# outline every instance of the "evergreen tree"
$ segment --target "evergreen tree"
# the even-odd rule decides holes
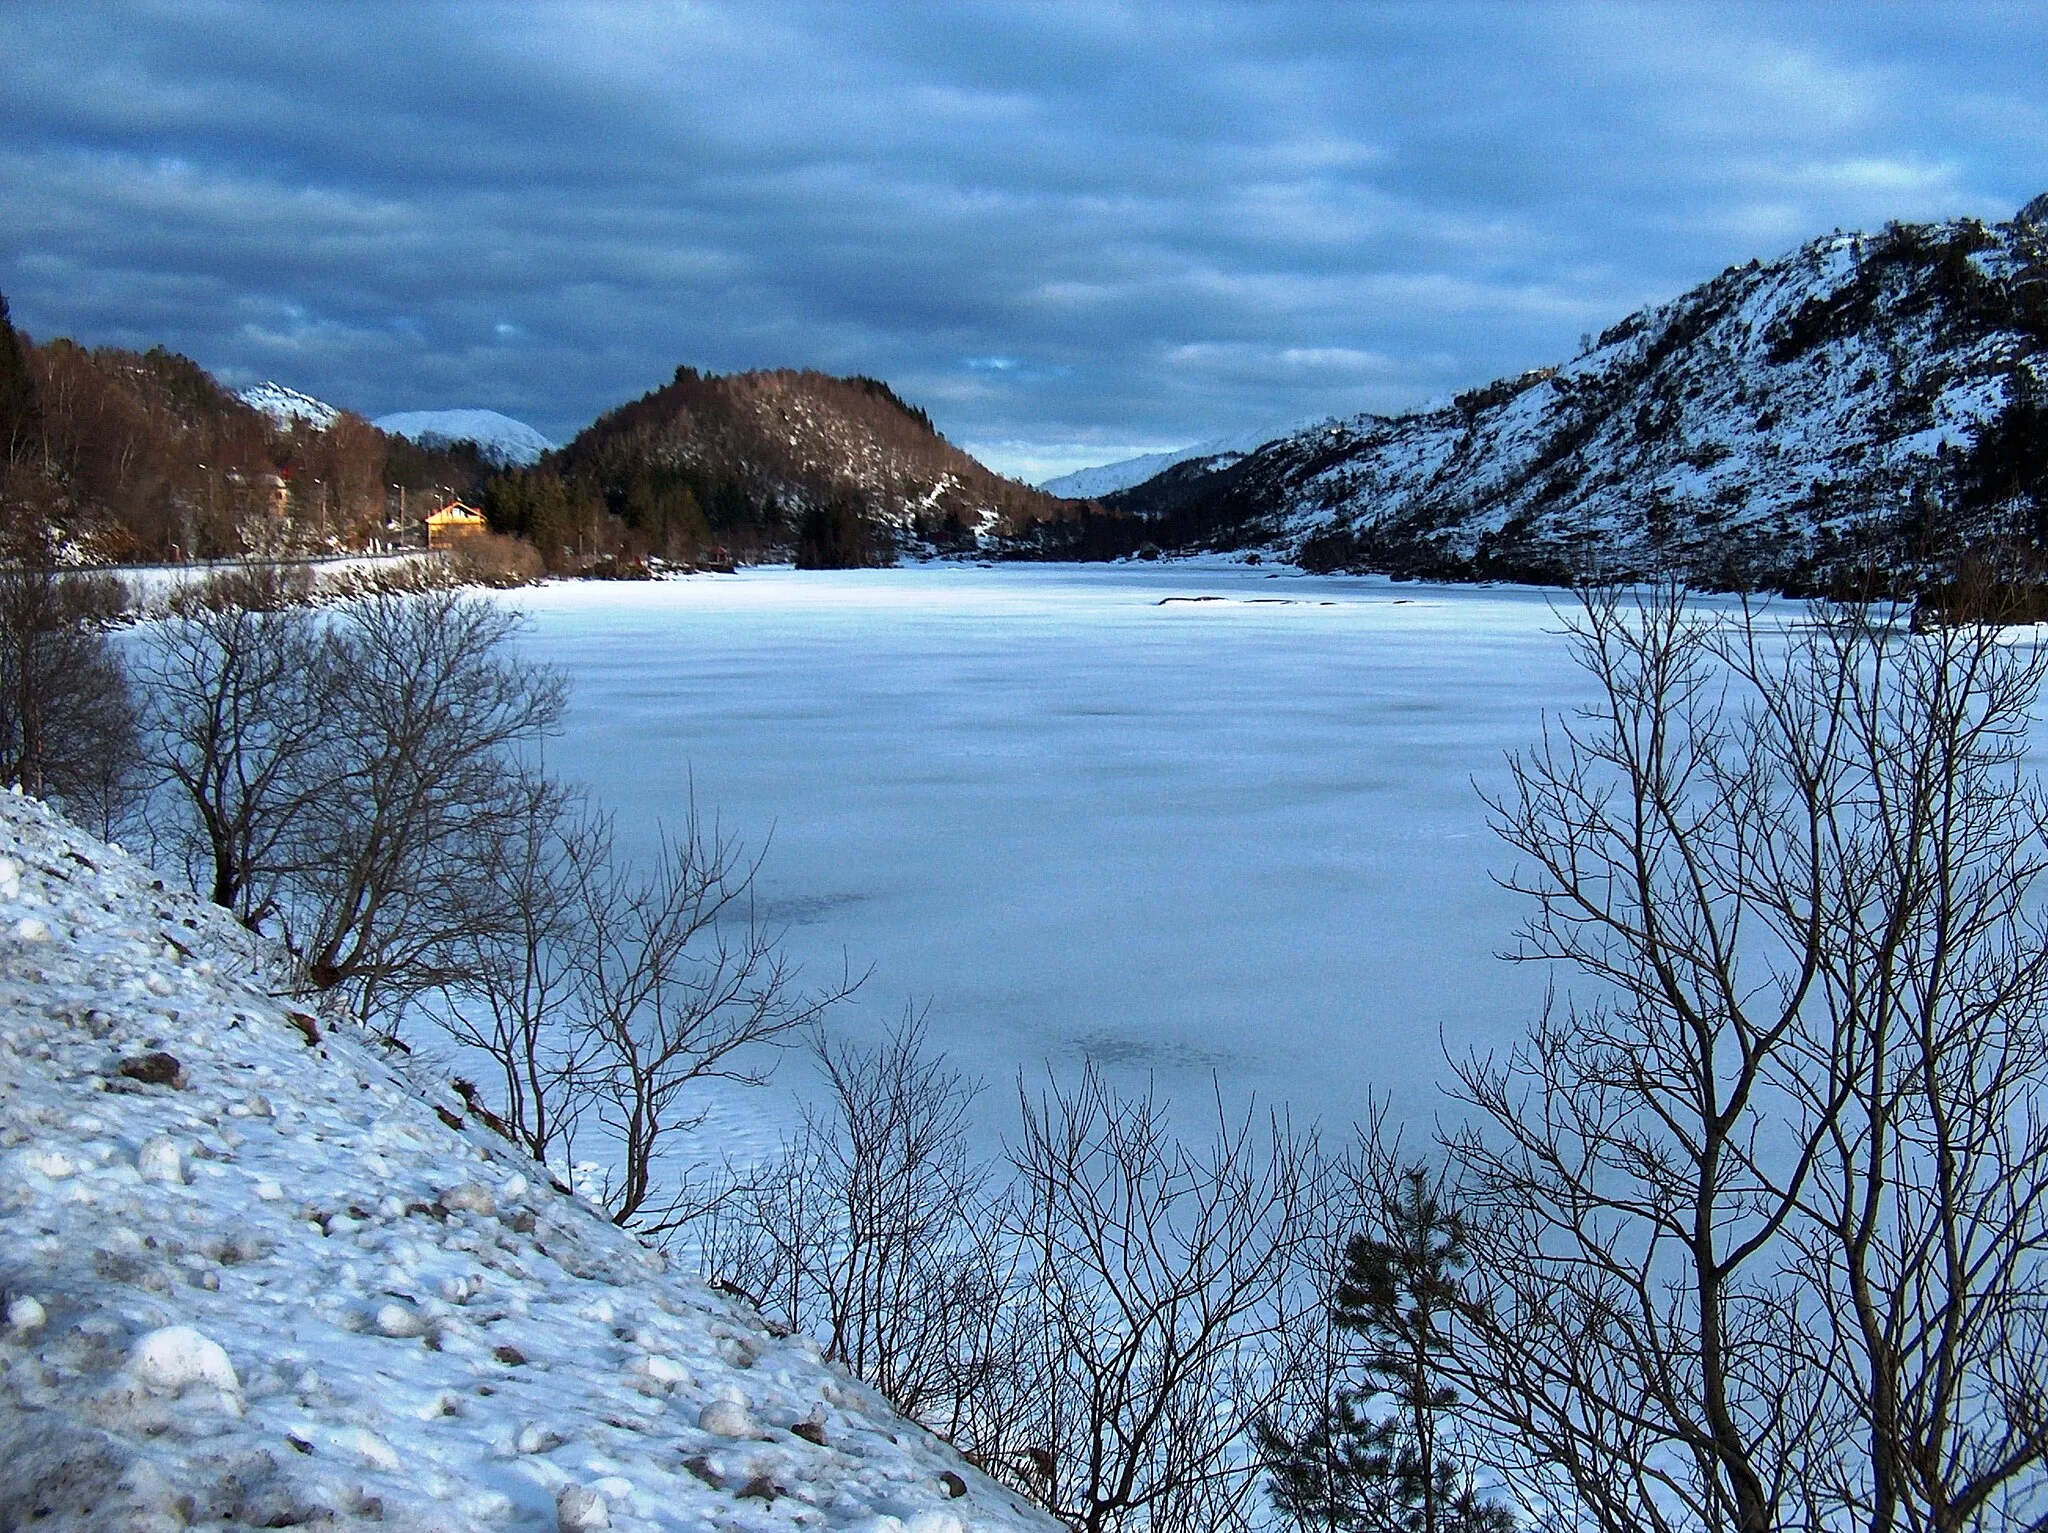
[[[1340,1388],[1307,1427],[1293,1437],[1272,1421],[1260,1425],[1258,1437],[1276,1507],[1300,1524],[1334,1533],[1511,1533],[1516,1523],[1510,1509],[1477,1494],[1468,1460],[1444,1427],[1462,1398],[1443,1378],[1452,1343],[1446,1325],[1464,1302],[1461,1275],[1471,1260],[1462,1218],[1441,1201],[1427,1168],[1413,1165],[1403,1170],[1382,1201],[1376,1231],[1354,1234],[1345,1246],[1343,1272],[1330,1305],[1333,1324],[1360,1342],[1352,1367],[1357,1387]],[[1380,1398],[1391,1408],[1376,1414],[1367,1407]]]
[[[551,568],[561,568],[580,554],[597,551],[587,546],[603,505],[588,488],[545,468],[510,470],[493,477],[485,488],[483,508],[493,530],[529,540]]]
[[[867,520],[858,504],[840,497],[806,510],[797,530],[795,565],[801,569],[844,569],[887,565],[893,554],[886,531]]]
[[[0,456],[0,463],[12,463],[26,447],[32,434],[36,415],[34,383],[17,333],[12,326],[6,298],[0,293]]]
[[[1256,1442],[1268,1474],[1268,1489],[1275,1506],[1301,1526],[1327,1533],[1370,1533],[1408,1526],[1399,1516],[1393,1494],[1399,1424],[1393,1417],[1374,1417],[1363,1408],[1366,1394],[1343,1389],[1299,1436],[1291,1438],[1270,1420],[1255,1425]]]

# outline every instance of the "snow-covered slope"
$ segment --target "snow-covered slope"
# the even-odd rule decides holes
[[[815,1344],[770,1333],[750,1309],[665,1271],[663,1260],[549,1185],[542,1171],[446,1101],[433,1103],[368,1040],[314,1023],[271,997],[256,941],[227,918],[24,797],[0,795],[0,1529],[148,1532],[191,1527],[375,1526],[384,1529],[861,1529],[865,1533],[1054,1532],[1054,1526],[818,1357]]]
[[[373,423],[381,430],[432,447],[468,440],[477,443],[485,459],[501,467],[531,465],[556,445],[525,423],[491,410],[473,408],[400,412],[379,417]]]
[[[1176,465],[1193,463],[1206,470],[1224,469],[1269,442],[1321,423],[1321,418],[1278,427],[1250,430],[1170,451],[1146,454],[1102,465],[1075,470],[1040,483],[1038,487],[1048,493],[1070,499],[1096,499],[1139,484]]]
[[[1555,579],[1677,571],[1698,580],[1811,589],[1868,564],[1892,571],[1935,565],[2012,528],[2027,496],[2039,497],[2043,384],[2048,378],[2048,207],[2038,203],[1993,228],[1970,220],[1825,236],[1773,262],[1737,266],[1671,302],[1624,318],[1573,360],[1474,390],[1443,407],[1398,418],[1361,415],[1289,435],[1226,464],[1181,464],[1118,496],[1112,506],[1157,524],[1152,540],[1179,548],[1266,546],[1317,568],[1362,567],[1433,576]]]
[[[273,381],[267,381],[238,390],[238,398],[267,416],[281,429],[288,429],[296,422],[303,422],[322,432],[332,426],[342,412],[329,404]]]

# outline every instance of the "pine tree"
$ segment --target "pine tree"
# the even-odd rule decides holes
[[[35,389],[18,334],[13,328],[4,294],[0,294],[0,463],[12,463],[25,448],[32,434],[36,416]]]
[[[1373,1417],[1362,1408],[1367,1395],[1344,1389],[1298,1437],[1292,1438],[1270,1421],[1255,1426],[1256,1442],[1268,1474],[1268,1491],[1276,1507],[1300,1526],[1326,1533],[1369,1533],[1407,1526],[1397,1512],[1393,1491],[1400,1425],[1393,1417]]]
[[[1345,1246],[1343,1271],[1330,1306],[1335,1327],[1360,1339],[1353,1367],[1357,1387],[1340,1389],[1309,1426],[1293,1438],[1270,1421],[1257,1431],[1275,1505],[1299,1524],[1338,1533],[1513,1533],[1513,1512],[1477,1493],[1469,1461],[1443,1428],[1462,1398],[1442,1377],[1452,1344],[1446,1326],[1463,1301],[1461,1274],[1471,1261],[1462,1218],[1442,1202],[1426,1167],[1404,1169],[1384,1198],[1376,1232],[1354,1234]],[[1367,1408],[1381,1398],[1391,1407],[1378,1415]]]

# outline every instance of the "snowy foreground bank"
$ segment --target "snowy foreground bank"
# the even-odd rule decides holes
[[[665,1262],[548,1185],[538,1168],[357,1037],[319,1028],[270,996],[255,944],[228,919],[28,799],[0,795],[0,1503],[0,1528],[165,1530],[190,1527],[862,1529],[864,1533],[938,1533],[1056,1526],[819,1358],[808,1339],[774,1337],[748,1308],[665,1272]]]

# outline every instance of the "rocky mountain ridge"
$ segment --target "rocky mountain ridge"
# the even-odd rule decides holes
[[[1365,414],[1319,424],[1228,462],[1189,461],[1105,500],[1106,514],[1044,530],[1037,549],[1074,558],[1125,552],[1147,543],[1169,550],[1260,549],[1315,569],[1367,569],[1429,578],[1541,580],[1677,575],[1699,584],[1809,591],[1855,579],[1903,587],[1996,542],[2048,548],[2048,445],[2041,384],[2048,351],[2048,197],[1994,227],[1970,219],[1824,236],[1777,260],[1734,267],[1678,298],[1624,318],[1569,362],[1475,389],[1443,408],[1395,418]]]
[[[1198,460],[1201,470],[1211,471],[1230,466],[1271,441],[1324,424],[1325,416],[1274,427],[1238,432],[1182,448],[1151,453],[1073,471],[1040,481],[1039,488],[1047,493],[1078,500],[1097,499],[1142,483],[1176,466]]]

